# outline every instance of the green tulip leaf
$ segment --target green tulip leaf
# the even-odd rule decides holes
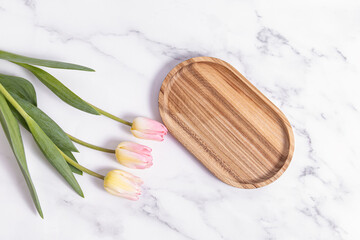
[[[51,140],[34,120],[25,111],[21,106],[9,92],[4,88],[2,84],[0,84],[0,91],[4,96],[9,103],[18,111],[25,120],[29,129],[33,136],[36,142],[43,153],[48,160],[53,166],[65,179],[70,185],[80,196],[84,196],[82,191],[79,185],[66,161],[62,155],[61,151]]]
[[[20,124],[21,125],[28,131],[30,132],[30,130],[25,120],[17,110],[11,105],[9,105],[10,109],[11,109],[12,113],[17,120]]]
[[[68,164],[73,173],[75,173],[79,175],[83,175],[83,172],[70,164]],[[69,157],[76,162],[77,162],[77,161],[73,154],[71,153],[73,152],[67,151],[63,151],[63,153],[67,155]]]
[[[78,151],[73,143],[67,135],[61,128],[60,126],[41,110],[35,106],[28,102],[14,95],[13,97],[20,105],[25,111],[40,127],[51,140],[57,146],[62,150],[74,151]]]
[[[82,190],[74,176],[71,170],[66,161],[61,154],[59,150],[56,146],[33,119],[30,117],[26,120],[29,128],[37,144],[45,156],[48,160],[54,167],[65,179],[70,185],[80,196],[84,197]]]
[[[23,67],[31,72],[47,87],[56,95],[65,102],[74,107],[78,109],[86,112],[92,114],[99,115],[99,114],[93,107],[83,100],[64,85],[57,79],[53,76],[47,72],[39,68],[26,64],[14,62],[16,64]]]
[[[30,131],[30,130],[25,120],[17,111],[14,107],[10,105],[11,106],[9,106],[13,114],[18,121],[26,130]],[[78,162],[77,161],[71,152],[72,151],[61,149],[64,153],[76,162]],[[70,164],[68,164],[70,168],[72,171],[73,172],[77,174],[82,175],[82,171],[74,167]],[[54,142],[54,141],[52,138],[51,140]],[[58,145],[57,147],[59,147]]]
[[[56,61],[49,60],[45,60],[27,57],[0,50],[0,59],[21,63],[24,63],[34,65],[47,67],[74,70],[89,71],[93,72],[96,71],[92,69],[84,66],[68,63]]]
[[[48,116],[38,108],[35,106],[34,101],[36,104],[36,93],[32,84],[28,81],[26,79],[0,74],[0,82],[5,88],[17,101],[22,107],[39,125],[43,130],[55,144],[59,148],[64,151],[78,151],[75,146],[64,131]],[[21,116],[11,105],[10,107],[14,115],[18,120],[28,131],[29,129],[25,120]]]
[[[29,172],[27,164],[25,155],[24,148],[18,123],[12,113],[6,100],[2,94],[0,94],[0,121],[14,154],[25,180],[36,208],[40,216],[43,218],[43,214],[37,194]]]
[[[37,104],[36,92],[32,84],[27,80],[23,78],[12,76],[1,74],[0,75],[0,82],[7,90],[9,92],[13,95],[14,94],[26,100],[36,106]]]
[[[77,162],[71,151],[77,151],[77,149],[64,131],[49,117],[39,109],[34,106],[36,103],[36,93],[34,88],[32,84],[27,80],[22,78],[0,74],[0,82],[6,89],[14,98],[21,98],[27,101],[27,104],[20,100],[23,104],[22,108],[38,123],[43,130],[55,144],[58,147],[68,156],[72,159]],[[18,121],[26,130],[30,131],[25,120],[13,106],[9,104],[9,107],[15,117]],[[81,171],[69,164],[69,166],[73,172],[77,174],[82,175],[82,171]]]
[[[18,121],[26,130],[30,131],[30,130],[25,120],[17,111],[14,107],[10,105],[11,106],[9,106],[13,114]],[[76,159],[71,152],[67,150],[61,149],[65,154],[76,162],[78,161]],[[68,164],[71,170],[75,173],[80,175],[84,174],[80,170],[74,167],[70,164]],[[53,141],[54,143],[54,139],[50,139]],[[59,147],[58,145],[57,147]]]

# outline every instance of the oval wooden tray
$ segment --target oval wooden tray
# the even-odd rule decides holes
[[[171,133],[207,168],[217,177],[224,182],[230,185],[241,188],[258,188],[275,181],[287,168],[292,158],[294,147],[294,139],[291,125],[280,110],[231,65],[219,59],[208,57],[196,57],[183,62],[172,69],[163,82],[159,96],[159,110],[164,123]]]

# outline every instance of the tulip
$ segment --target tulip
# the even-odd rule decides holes
[[[129,199],[130,200],[138,200],[141,193],[141,191],[140,187],[143,182],[140,178],[125,171],[121,170],[112,170],[105,176],[104,181],[104,187],[106,191],[113,195]]]
[[[166,135],[168,131],[166,127],[162,124],[161,123],[151,119],[143,117],[138,117],[133,120],[133,121],[131,129],[132,134],[136,137],[139,138],[151,140],[162,141],[164,140],[164,136]]]
[[[116,157],[119,162],[126,167],[140,169],[149,168],[153,163],[152,164],[151,148],[148,147],[143,145],[132,142],[121,142],[117,147],[115,151]]]

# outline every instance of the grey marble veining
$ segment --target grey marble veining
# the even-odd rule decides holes
[[[40,198],[45,216],[43,221],[37,216],[22,176],[2,131],[0,135],[0,209],[2,216],[0,227],[0,239],[42,239],[46,240],[81,239],[121,239],[125,240],[148,239],[236,240],[243,239],[359,239],[360,202],[360,124],[359,66],[360,58],[360,2],[351,0],[339,1],[236,1],[232,0],[192,1],[141,1],[0,0],[0,49],[36,57],[54,59],[82,64],[97,69],[95,73],[58,70],[49,70],[72,90],[91,103],[130,120],[139,115],[161,120],[157,108],[157,96],[163,79],[175,65],[188,58],[205,55],[220,58],[232,64],[285,113],[292,125],[295,136],[295,153],[289,168],[277,181],[263,188],[251,190],[236,189],[221,182],[212,175],[170,135],[161,143],[135,139],[126,128],[102,117],[88,115],[65,105],[32,76],[18,67],[0,60],[0,72],[28,78],[36,86],[40,107],[68,132],[92,143],[113,148],[121,141],[129,139],[153,147],[154,167],[143,171],[130,171],[145,180],[144,193],[137,203],[114,197],[105,192],[101,182],[88,176],[76,176],[85,194],[85,199],[78,197],[44,159],[28,133],[22,130],[29,168]],[[112,169],[119,168],[114,156],[96,152],[79,146],[80,154],[75,155],[82,164],[103,174]]]

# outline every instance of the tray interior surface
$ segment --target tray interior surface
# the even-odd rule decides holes
[[[173,135],[206,167],[217,177],[224,182],[233,186],[241,188],[255,188],[263,186],[272,182],[280,176],[286,169],[291,159],[293,151],[293,137],[290,124],[278,108],[274,105],[245,78],[230,65],[222,60],[206,57],[198,57],[186,61],[180,64],[171,71],[164,81],[159,96],[159,105],[160,113],[165,124]]]

